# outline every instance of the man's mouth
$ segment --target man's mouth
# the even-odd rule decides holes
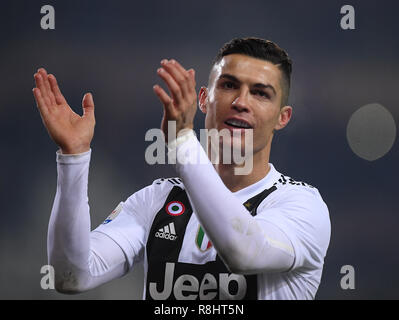
[[[236,119],[229,119],[224,122],[224,123],[229,126],[234,128],[241,129],[250,129],[253,127],[247,122],[242,120]]]

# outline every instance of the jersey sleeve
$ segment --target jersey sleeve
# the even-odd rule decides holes
[[[123,276],[127,271],[127,263],[123,251],[108,237],[95,233],[91,233],[89,200],[87,195],[89,167],[91,155],[91,150],[82,154],[66,155],[57,152],[57,189],[50,217],[47,239],[48,261],[54,268],[55,288],[61,293],[76,293],[86,291],[118,277]]]
[[[106,220],[106,224],[102,225],[95,230],[91,231],[89,200],[88,196],[88,179],[91,154],[91,150],[82,154],[66,155],[57,152],[57,189],[50,217],[47,240],[48,260],[49,264],[53,266],[55,271],[55,286],[58,291],[64,293],[75,293],[87,291],[111,280],[122,276],[132,268],[135,261],[139,261],[142,257],[147,230],[151,221],[152,215],[156,211],[158,204],[157,199],[162,201],[161,190],[167,191],[166,184],[158,182],[135,193],[124,202],[120,204]]]
[[[286,189],[270,196],[270,200],[259,206],[257,218],[260,221],[264,221],[272,224],[279,228],[287,237],[291,243],[295,253],[295,261],[290,270],[300,270],[305,273],[308,270],[321,269],[324,263],[324,260],[330,240],[331,228],[328,208],[324,202],[317,189],[303,186],[297,187],[282,187]]]

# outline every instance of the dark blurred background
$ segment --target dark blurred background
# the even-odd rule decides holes
[[[367,161],[356,155],[349,146],[346,135],[347,124],[352,114],[362,106],[371,103],[380,103],[391,113],[397,126],[399,122],[398,102],[399,46],[397,34],[399,30],[398,12],[399,4],[394,1],[266,1],[32,1],[2,1],[0,28],[1,43],[0,58],[1,81],[0,90],[0,198],[2,221],[0,225],[0,299],[141,299],[143,280],[142,264],[130,274],[85,294],[69,296],[41,288],[41,267],[47,264],[46,240],[48,221],[56,188],[55,144],[51,141],[42,123],[31,92],[34,86],[33,75],[39,66],[56,75],[63,93],[75,111],[81,113],[81,100],[85,92],[92,91],[96,107],[96,128],[90,172],[89,196],[93,229],[123,200],[158,177],[175,176],[173,167],[165,165],[151,166],[146,163],[144,153],[150,143],[144,140],[146,130],[160,126],[162,108],[152,89],[153,84],[160,83],[156,74],[161,59],[174,57],[186,67],[196,69],[198,87],[206,85],[211,61],[220,47],[234,37],[256,36],[272,40],[287,50],[294,62],[290,102],[294,108],[293,119],[286,129],[278,133],[273,143],[271,161],[279,171],[318,188],[330,210],[332,235],[317,299],[399,299],[399,261],[397,231],[399,225],[398,184],[399,151],[397,139],[388,153],[375,161]],[[340,27],[341,7],[349,3],[355,8],[356,30],[344,30]],[[47,4],[55,7],[55,30],[41,30],[41,7]],[[343,290],[340,285],[343,265],[352,265],[355,270],[355,290]],[[196,118],[196,130],[203,127],[204,116],[198,112]]]

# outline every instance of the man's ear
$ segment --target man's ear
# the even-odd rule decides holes
[[[292,107],[290,106],[285,106],[281,108],[279,116],[278,121],[274,129],[277,130],[283,129],[288,123],[290,121],[292,114]]]
[[[207,112],[208,94],[208,89],[205,87],[201,87],[199,94],[199,108],[205,115]]]

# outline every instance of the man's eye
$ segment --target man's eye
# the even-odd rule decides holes
[[[235,86],[233,82],[224,82],[223,84],[222,82],[222,87],[226,89],[231,89],[235,88]]]
[[[256,90],[254,93],[254,94],[265,98],[269,98],[269,94],[261,90]]]

